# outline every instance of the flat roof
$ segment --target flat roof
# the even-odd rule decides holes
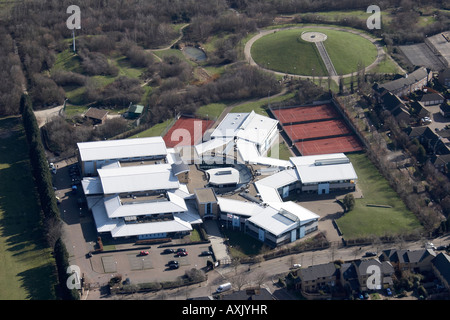
[[[199,203],[204,203],[217,202],[217,198],[213,188],[198,188],[200,189],[195,189],[195,194]]]
[[[227,213],[239,215],[249,217],[260,213],[264,208],[257,203],[232,199],[228,198],[221,197],[217,197],[219,206],[221,211]]]
[[[276,128],[278,121],[251,111],[250,113],[228,113],[216,128],[211,135],[211,138],[217,138],[236,137],[255,143],[262,145],[266,140],[268,135]]]
[[[271,203],[260,213],[249,218],[250,222],[271,233],[277,236],[279,236],[299,226],[312,220],[319,219],[318,215],[299,205],[291,201],[287,202],[279,202]]]
[[[239,183],[240,179],[240,176],[239,171],[233,168],[229,167],[225,168],[218,168],[210,169],[206,171],[209,177],[209,183],[216,185]]]
[[[108,218],[122,218],[132,216],[137,216],[155,214],[173,213],[187,211],[185,200],[173,194],[168,193],[169,199],[161,199],[150,201],[141,201],[137,200],[132,202],[128,202],[122,203],[119,196],[108,197],[103,200]]]
[[[177,189],[179,186],[179,182],[177,178],[172,172],[172,168],[170,164],[155,164],[153,165],[145,165],[106,169],[98,169],[98,173],[101,180],[103,190],[105,194],[128,193],[132,192],[158,190],[162,190]]]
[[[166,146],[162,137],[150,137],[146,138],[125,139],[115,140],[109,140],[77,143],[78,148],[80,155],[82,161],[90,161],[101,160],[133,158],[155,156],[167,156],[167,151]]]
[[[295,166],[301,181],[303,184],[310,183],[316,183],[332,181],[349,180],[357,180],[357,175],[349,159],[342,153],[337,154],[315,155],[311,156],[293,157],[289,158]]]

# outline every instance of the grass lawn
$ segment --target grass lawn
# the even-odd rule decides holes
[[[267,248],[263,243],[252,237],[242,232],[242,231],[223,228],[222,230],[224,237],[229,239],[228,241],[230,253],[233,258],[242,258],[257,255],[261,253]]]
[[[271,104],[272,103],[279,102],[293,98],[295,94],[295,92],[291,92],[277,97],[262,98],[256,101],[252,101],[247,103],[245,103],[238,105],[231,110],[231,112],[235,113],[239,113],[250,112],[253,110],[258,114],[264,115],[265,116],[269,116],[266,110],[269,100]]]
[[[285,30],[270,34],[259,39],[254,43],[251,50],[252,56],[259,65],[272,70],[309,76],[315,75],[316,76],[326,76],[327,72],[325,67],[316,48],[315,44],[301,40],[301,33],[305,31],[314,31],[321,32],[327,35],[328,37],[324,44],[338,74],[347,74],[357,71],[357,65],[359,61],[366,67],[376,60],[377,54],[376,47],[368,40],[358,35],[348,32],[333,30],[322,28],[306,28]]]
[[[37,197],[28,158],[28,150],[22,125],[20,118],[11,117],[0,119],[0,184],[0,300],[16,300],[35,299],[46,300],[55,299],[53,288],[56,283],[54,260],[51,255],[51,251],[40,236],[41,234],[37,227],[39,221],[40,208],[37,202]]]
[[[214,120],[218,118],[226,107],[226,103],[210,103],[212,104],[205,105],[198,108],[196,112],[196,115],[203,118],[207,118],[211,120]]]
[[[387,181],[378,171],[366,156],[365,154],[349,154],[348,156],[354,167],[358,176],[357,184],[361,189],[364,196],[362,199],[356,199],[355,208],[336,221],[346,239],[351,239],[361,237],[368,237],[372,235],[379,236],[406,233],[412,232],[422,228],[416,217],[409,211],[393,189],[389,185]],[[393,208],[368,207],[367,204],[384,205],[388,205]]]
[[[301,40],[300,36],[304,29],[291,29],[270,34],[259,39],[252,45],[251,52],[254,61],[259,65],[265,68],[281,72],[311,76],[314,68],[315,76],[323,76],[327,75],[326,69],[317,51],[315,44]]]
[[[161,136],[161,135],[173,119],[169,119],[161,123],[159,123],[146,130],[139,133],[128,138],[139,138],[150,137]]]

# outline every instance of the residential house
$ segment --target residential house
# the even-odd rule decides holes
[[[351,262],[346,262],[341,265],[340,270],[340,282],[343,288],[347,291],[353,294],[360,291],[360,285],[358,279],[358,273],[357,275],[355,264]]]
[[[386,91],[379,97],[378,101],[381,107],[385,110],[389,111],[396,119],[399,123],[410,124],[411,116],[405,103],[396,95],[390,92]]]
[[[447,155],[434,155],[430,160],[431,162],[435,167],[437,169],[443,173],[448,173],[449,171],[450,158],[450,154],[445,154]]]
[[[438,93],[433,92],[431,93],[427,93],[423,95],[420,101],[424,106],[436,105],[441,104],[445,101],[445,99],[442,95]]]
[[[102,124],[106,121],[108,113],[108,111],[99,109],[97,108],[90,107],[86,113],[84,115],[85,118],[89,120],[93,121],[94,124]]]
[[[446,68],[440,72],[438,78],[438,82],[442,85],[448,87],[450,87],[450,68]]]
[[[448,290],[450,290],[450,256],[445,253],[440,253],[431,261],[432,267],[432,269],[437,277],[438,277],[446,288]]]
[[[361,291],[365,291],[369,289],[367,285],[369,278],[373,273],[369,267],[372,266],[378,266],[380,270],[381,274],[381,281],[380,285],[384,288],[391,286],[393,283],[392,276],[394,273],[394,268],[389,261],[385,261],[381,262],[379,259],[375,258],[376,259],[361,259],[353,261],[358,278],[358,283],[359,281]]]
[[[425,87],[432,78],[432,72],[425,68],[426,67],[421,67],[416,70],[410,74],[398,79],[379,85],[379,87],[387,90],[393,94],[400,96],[406,96],[416,91],[421,90]]]
[[[335,286],[338,274],[338,270],[335,265],[332,261],[331,263],[310,266],[307,268],[301,269],[297,272],[300,280],[300,286],[302,291],[309,293],[314,293],[327,288]]]
[[[450,104],[446,102],[445,102],[440,105],[440,112],[442,116],[447,118],[450,117]]]
[[[411,113],[415,115],[419,118],[428,117],[430,116],[430,112],[424,107],[423,103],[422,103],[418,101],[414,101],[409,104],[410,106]]]
[[[380,256],[380,261],[388,261],[397,269],[403,271],[407,270],[409,271],[416,272],[431,271],[431,262],[435,257],[436,255],[434,251],[430,249],[408,250],[399,250],[391,249],[389,250],[384,250]]]
[[[423,146],[429,154],[434,155],[443,155],[450,154],[450,148],[445,144],[445,139],[436,132],[431,129],[427,126],[425,127],[408,128],[404,130],[411,140],[416,138]]]

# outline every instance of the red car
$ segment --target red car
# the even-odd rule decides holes
[[[140,251],[140,255],[139,253],[140,256],[145,256],[149,254],[149,252],[147,251]]]
[[[186,256],[189,254],[185,251],[179,251],[181,252],[178,252],[177,251],[176,256]]]

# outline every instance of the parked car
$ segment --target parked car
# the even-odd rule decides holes
[[[179,252],[186,252],[186,249],[184,248],[179,248],[175,251],[178,253]]]
[[[139,255],[141,256],[145,256],[149,254],[149,252],[147,251],[140,251]]]
[[[176,256],[186,256],[189,254],[185,251],[180,251],[176,253]]]
[[[300,264],[296,263],[298,264],[293,264],[292,269],[301,268],[301,264]]]
[[[208,256],[213,255],[213,252],[209,251],[202,251],[200,255],[203,256]]]
[[[231,289],[232,287],[231,283],[226,283],[222,284],[217,288],[216,293],[220,293]]]
[[[166,264],[169,265],[174,264],[178,264],[180,263],[176,260],[171,260]]]
[[[366,252],[365,255],[367,257],[372,257],[377,255],[376,252]]]
[[[179,268],[179,264],[169,264],[169,268],[172,269],[178,269]]]
[[[166,249],[161,253],[166,254],[170,254],[175,253],[175,250],[173,249]]]

